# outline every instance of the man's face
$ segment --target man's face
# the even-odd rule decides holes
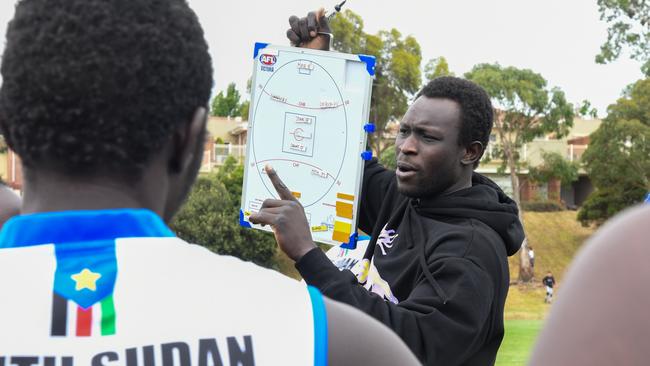
[[[465,149],[458,144],[459,133],[461,125],[460,116],[460,107],[456,102],[449,99],[437,98],[430,98],[423,96],[415,101],[407,111],[401,123],[398,135],[395,141],[397,165],[396,173],[399,192],[409,197],[418,198],[431,196],[447,192],[460,180],[462,169],[461,160],[465,153]]]

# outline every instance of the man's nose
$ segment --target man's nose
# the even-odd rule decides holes
[[[417,143],[416,139],[413,134],[409,134],[409,135],[399,141],[398,140],[398,145],[397,147],[402,153],[407,154],[413,154],[417,153]]]

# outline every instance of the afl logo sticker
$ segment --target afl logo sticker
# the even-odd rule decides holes
[[[259,59],[262,64],[267,66],[271,66],[275,64],[276,62],[276,56],[269,54],[262,54]]]

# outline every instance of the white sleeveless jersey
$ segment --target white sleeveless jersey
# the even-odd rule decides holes
[[[232,257],[216,255],[201,247],[188,244],[176,237],[151,210],[123,210],[83,211],[35,214],[16,217],[6,223],[0,235],[0,366],[136,366],[325,365],[327,350],[326,314],[320,293],[278,273]]]

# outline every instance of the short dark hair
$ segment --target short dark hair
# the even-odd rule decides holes
[[[7,39],[1,69],[3,81],[0,91],[0,129],[12,149],[19,155],[26,166],[46,166],[64,170],[66,174],[87,175],[100,171],[121,174],[139,174],[154,154],[160,151],[176,126],[191,121],[196,108],[207,106],[212,86],[212,68],[207,44],[196,15],[183,0],[23,0],[17,4],[15,16],[7,27]]]
[[[432,80],[422,88],[416,97],[425,96],[431,98],[443,98],[452,100],[456,102],[460,105],[461,113],[461,127],[458,141],[460,146],[468,146],[474,141],[480,141],[485,150],[489,141],[489,136],[492,128],[494,113],[490,98],[486,91],[478,85],[468,80],[449,76],[444,76]]]

